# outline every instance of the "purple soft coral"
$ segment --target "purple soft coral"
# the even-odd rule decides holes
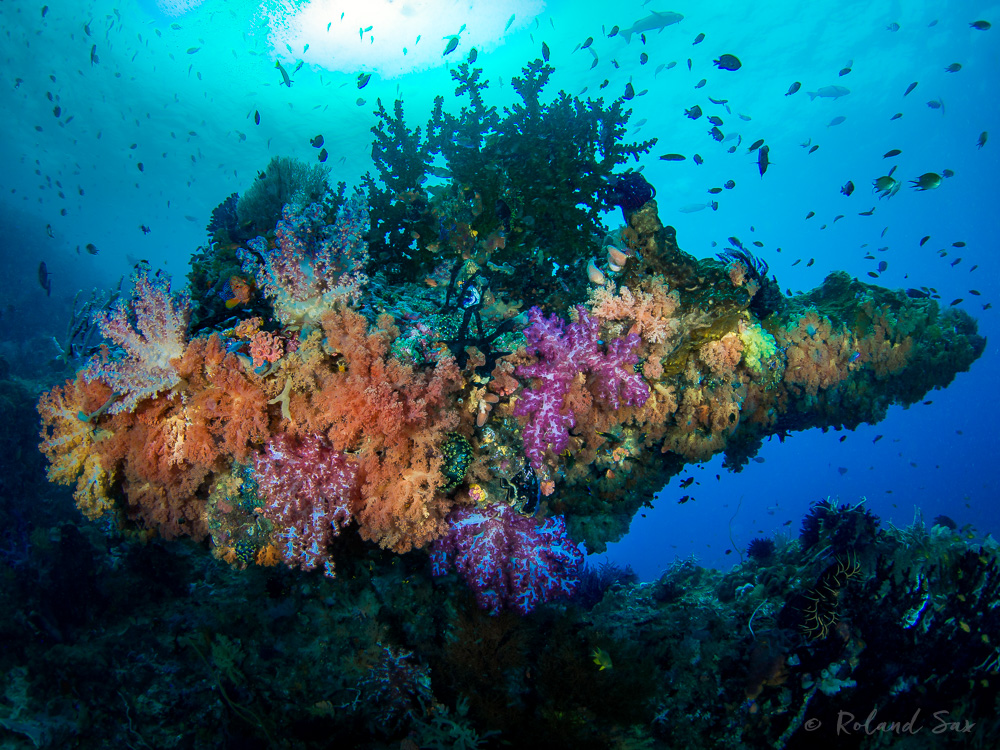
[[[506,606],[525,616],[539,604],[560,596],[571,596],[579,582],[584,556],[568,536],[563,517],[551,517],[543,520],[522,516],[505,504],[495,504],[483,508],[464,506],[453,511],[448,515],[449,532],[432,544],[431,553],[434,575],[443,575],[453,564],[474,592],[479,606],[495,615]]]
[[[599,320],[587,314],[586,309],[578,305],[579,322],[566,324],[555,314],[546,319],[539,308],[533,307],[529,312],[529,325],[524,331],[528,351],[539,359],[534,364],[518,366],[517,376],[537,379],[533,389],[522,392],[515,407],[514,415],[530,417],[523,433],[525,453],[536,471],[542,466],[545,451],[549,449],[558,454],[567,447],[570,429],[576,425],[574,414],[564,411],[564,398],[578,372],[589,373],[596,393],[616,410],[623,403],[634,406],[644,403],[649,395],[649,387],[642,377],[632,369],[639,357],[633,352],[641,341],[636,333],[611,341],[603,352],[599,336]]]

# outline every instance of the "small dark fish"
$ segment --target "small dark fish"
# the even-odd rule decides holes
[[[968,293],[974,296],[981,296],[981,292],[977,290],[973,289],[969,289],[971,290],[968,290]]]
[[[709,122],[714,125],[719,126],[723,125],[723,120],[716,116],[711,116],[707,118]]]
[[[469,64],[472,64],[476,62],[478,55],[477,48],[472,48],[469,54],[467,59]]]
[[[954,171],[950,169],[946,169],[942,170],[942,176],[946,178],[949,178],[954,176]]]
[[[928,236],[924,236],[920,241],[918,245],[922,247],[930,238],[929,234]]]
[[[810,258],[808,262],[806,263],[806,267],[810,267],[814,264],[815,260],[814,258]]]
[[[742,65],[741,61],[736,56],[729,54],[722,54],[719,59],[713,61],[713,64],[723,70],[736,71],[740,69]]]
[[[53,109],[53,114],[56,118],[60,117],[61,113],[61,107],[57,104]]]
[[[639,59],[640,65],[645,65],[648,61],[649,57],[647,53],[643,52],[642,54],[641,52]]]
[[[747,153],[750,153],[755,151],[759,148],[764,144],[764,139],[758,139],[749,147]]]
[[[906,293],[907,297],[915,299],[922,299],[929,298],[930,294],[928,291],[921,289],[908,288],[905,293]]]
[[[722,188],[716,187],[712,187],[707,191],[711,194],[717,194],[722,192]]]
[[[813,211],[809,211],[805,218],[807,220],[815,216],[815,212]]]
[[[891,32],[896,32],[900,29],[900,25],[898,23],[894,22],[889,24],[885,29]]]
[[[850,196],[853,192],[855,188],[853,181],[848,181],[841,189],[841,193],[846,196]]]
[[[46,296],[51,296],[51,276],[44,261],[39,263],[38,270],[38,280],[40,285],[46,292]]]
[[[844,67],[846,68],[842,68],[839,72],[839,76],[843,76],[848,74],[852,71],[852,67]]]
[[[897,156],[901,154],[901,149],[892,149],[884,154],[882,158],[888,158]]]
[[[544,62],[548,62],[550,58],[550,51],[548,46],[543,40],[541,49]],[[457,41],[456,44],[457,47]]]
[[[726,189],[732,189],[734,188],[736,183],[732,180],[729,180],[722,186]]]
[[[49,7],[50,6],[44,5],[41,9],[41,17],[44,18],[47,14]]]
[[[187,54],[191,55],[197,53],[200,49],[200,47],[192,47],[187,50]]]
[[[818,144],[811,146],[807,153],[809,154],[814,153],[817,149],[818,151],[819,146]]]
[[[685,109],[685,115],[689,118],[695,120],[702,116],[702,111],[699,105],[695,105],[689,109]]]
[[[92,255],[98,255],[99,250],[93,243],[89,243],[84,246],[87,252]]]
[[[709,133],[716,141],[721,142],[725,137],[721,130],[717,127],[713,127],[709,132]]]
[[[608,38],[612,38],[618,34],[619,30],[619,26],[615,25],[608,34],[607,36]]]
[[[140,228],[144,235],[148,235],[151,231],[150,227],[146,225],[140,225]],[[88,247],[89,249],[89,244]]]
[[[278,69],[282,77],[282,84],[290,88],[292,84],[292,82],[287,72],[284,68],[279,61],[276,61],[275,68]]]
[[[931,100],[927,102],[927,106],[932,109],[941,109],[943,106],[943,102],[940,98],[936,100]]]
[[[255,124],[258,125],[260,124],[260,114],[258,110],[255,110],[254,117]]]
[[[90,55],[90,59],[92,66],[99,63],[99,58],[97,54],[97,44],[93,44],[91,50]]]
[[[890,119],[890,121],[896,120],[902,117],[902,113],[895,113]]]
[[[959,72],[962,68],[961,64],[957,63],[953,63],[949,65],[943,70],[950,73]]]
[[[141,173],[142,172],[144,171],[144,166],[143,162],[139,162],[137,163],[137,167]]]
[[[687,66],[690,72],[692,69],[692,60],[693,59],[689,58],[687,60]]]
[[[762,177],[766,171],[769,164],[769,146],[765,145],[758,150],[758,166],[761,177]]]
[[[793,267],[801,263],[801,259],[797,259],[790,265]],[[790,294],[791,294],[790,290],[789,293]]]
[[[905,97],[906,96],[915,89],[918,84],[918,82],[914,82],[909,85],[905,91],[903,96]]]
[[[324,137],[320,134],[310,140],[310,144],[315,148],[321,148],[324,144]]]
[[[991,27],[991,23],[987,21],[983,20],[978,20],[969,24],[970,27],[979,30],[989,30]]]
[[[625,91],[622,97],[626,100],[631,100],[634,96],[634,89],[632,84],[633,83],[629,82],[626,84]]]
[[[328,152],[324,147],[319,153],[318,158],[321,163],[326,161],[328,157]]]
[[[963,302],[963,298],[956,298],[950,302],[950,306],[954,306],[959,304]]]
[[[965,245],[967,244],[963,241],[958,241],[951,244],[953,245],[951,246],[959,248],[967,246]]]
[[[590,47],[593,43],[594,41],[593,37],[588,37],[586,41],[582,44],[580,48],[582,49],[586,49]]]
[[[706,85],[707,81],[707,79],[702,78],[699,82],[695,84],[694,88],[698,89]]]
[[[880,273],[885,271],[887,269],[888,265],[886,261],[880,261],[878,265],[878,270]]]
[[[752,242],[753,245],[759,248],[763,248],[764,247],[764,243],[760,241],[756,240]]]
[[[792,95],[798,91],[801,87],[801,83],[797,81],[791,84],[788,90],[785,95],[786,96]]]
[[[688,501],[692,499],[689,495],[684,495],[678,500],[678,504],[684,504],[688,502]]]
[[[988,131],[983,131],[980,135],[976,145],[980,149],[986,144],[988,137]]]
[[[359,90],[364,88],[368,83],[370,79],[371,75],[370,73],[362,73],[358,75],[357,86]]]
[[[705,38],[705,34],[703,33],[699,33],[696,37],[692,43],[692,45],[696,45],[702,42]]]
[[[459,42],[459,37],[454,35],[449,41],[443,53],[443,57],[451,53],[457,49]],[[543,50],[547,52],[547,47],[543,44]],[[548,59],[546,55],[546,60]]]
[[[699,165],[703,164],[703,158],[698,154],[694,154],[692,158],[695,163],[695,164]]]
[[[864,212],[859,212],[859,216],[872,216],[875,210],[875,207],[874,207],[868,211]]]
[[[679,484],[679,489],[685,489],[693,484],[696,479],[692,476],[683,480]]]
[[[660,160],[671,161],[682,161],[687,158],[683,155],[674,153],[670,153],[659,156]]]

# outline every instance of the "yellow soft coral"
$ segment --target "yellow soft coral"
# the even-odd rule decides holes
[[[68,381],[62,386],[58,386],[42,396],[37,407],[42,423],[40,449],[48,460],[47,476],[50,481],[69,486],[74,484],[84,467],[94,441],[94,430],[84,413],[78,379],[76,383]]]
[[[92,454],[87,456],[83,467],[83,471],[77,482],[77,488],[74,493],[75,503],[87,518],[96,519],[114,507],[114,502],[109,495],[113,476],[105,470],[98,455]]]

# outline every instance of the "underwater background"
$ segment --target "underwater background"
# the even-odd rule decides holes
[[[418,747],[493,746],[502,739],[578,747],[667,747],[696,741],[668,723],[702,728],[705,746],[792,746],[804,742],[811,709],[830,727],[844,688],[871,690],[850,707],[862,719],[876,704],[896,706],[890,720],[943,709],[978,724],[978,746],[995,747],[995,633],[997,554],[996,426],[1000,421],[995,299],[1000,285],[997,136],[1000,5],[974,2],[633,2],[216,2],[40,3],[0,1],[3,43],[0,340],[5,386],[4,569],[6,634],[29,655],[62,648],[65,660],[4,656],[3,747],[97,747],[114,738],[133,747],[369,746]],[[658,220],[676,230],[676,245],[697,260],[745,247],[790,298],[818,287],[833,271],[971,314],[984,341],[950,384],[854,429],[816,428],[771,435],[733,472],[721,456],[686,463],[632,519],[625,536],[588,556],[588,567],[622,574],[603,619],[552,609],[533,625],[436,600],[425,558],[368,551],[354,538],[337,563],[349,613],[333,616],[333,583],[313,572],[233,569],[194,544],[119,538],[108,520],[84,520],[65,489],[46,484],[34,403],[84,365],[61,352],[78,290],[113,289],[137,267],[163,270],[181,290],[195,252],[210,249],[212,211],[232,193],[245,194],[276,156],[324,166],[350,193],[381,168],[372,159],[373,128],[390,124],[373,110],[402,99],[408,127],[424,126],[439,95],[455,117],[469,101],[455,94],[458,65],[481,69],[485,104],[502,109],[520,101],[511,81],[542,57],[554,69],[540,100],[550,103],[558,92],[632,110],[622,137],[630,143],[657,141],[616,168],[637,170],[654,189]],[[112,608],[136,605],[140,581],[172,577],[154,619],[187,656],[199,698],[183,703],[166,688],[143,704],[146,687],[184,681],[139,638],[114,669],[149,668],[146,683],[114,682],[118,694],[90,702],[80,688],[101,672],[67,657]],[[919,654],[962,632],[979,640],[974,665],[936,646],[937,684],[914,665],[868,681],[854,668],[873,652],[876,621],[826,647],[843,615],[825,623],[820,588],[849,592],[844,607],[875,608],[907,566],[927,566],[893,608],[892,622],[919,617],[921,595],[941,613],[908,648]],[[739,602],[720,595],[718,621],[677,626],[664,612],[688,591],[718,592],[726,575],[767,590],[752,602],[805,644],[777,634],[763,650]],[[795,558],[802,520],[839,509],[855,523],[900,531],[863,552],[850,544],[827,558]],[[265,688],[259,683],[296,650],[321,664],[356,659],[357,680],[312,691],[308,669]],[[677,637],[668,677],[643,671],[621,643]],[[433,641],[463,630],[495,639],[497,666]],[[523,269],[587,291],[586,256],[573,263],[536,261]],[[762,584],[746,548],[754,538],[776,539],[781,563],[767,574],[785,583]],[[604,715],[585,696],[562,705],[553,695],[562,682],[592,682],[595,694],[620,691]],[[229,630],[172,603],[197,599],[228,613],[256,610]],[[810,591],[820,599],[811,626],[783,621],[781,597],[808,613]],[[102,603],[65,612],[32,599],[42,591]],[[574,193],[579,187],[555,168],[536,194]],[[453,173],[438,155],[422,188],[445,190]],[[470,702],[470,686],[485,675],[509,691]],[[919,681],[938,685],[939,707],[905,697]],[[413,601],[387,605],[394,575],[413,584]],[[296,619],[297,644],[268,642],[267,631]],[[697,671],[703,657],[710,687],[683,688],[678,671]],[[627,223],[621,207],[607,203],[599,214],[607,232]],[[341,644],[320,648],[307,636],[310,619]],[[951,596],[980,601],[976,612],[947,612]],[[555,635],[578,646],[575,657],[552,653]],[[197,714],[209,729],[172,736]],[[852,743],[902,741],[892,732]],[[452,683],[436,692],[439,673],[450,670]],[[897,556],[923,548],[920,563]],[[644,629],[654,618],[669,636]],[[727,707],[698,713],[702,701]]]

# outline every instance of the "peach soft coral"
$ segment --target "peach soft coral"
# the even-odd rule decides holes
[[[298,383],[290,399],[290,429],[295,432],[320,432],[326,434],[335,450],[349,452],[358,459],[362,497],[356,517],[362,537],[400,553],[424,545],[445,531],[444,517],[453,503],[440,489],[443,485],[441,445],[449,432],[457,427],[461,416],[451,401],[463,384],[462,375],[452,355],[441,353],[433,368],[418,371],[389,355],[389,348],[398,331],[386,317],[370,330],[366,318],[350,308],[328,312],[322,319],[328,366],[313,366],[310,384]]]

